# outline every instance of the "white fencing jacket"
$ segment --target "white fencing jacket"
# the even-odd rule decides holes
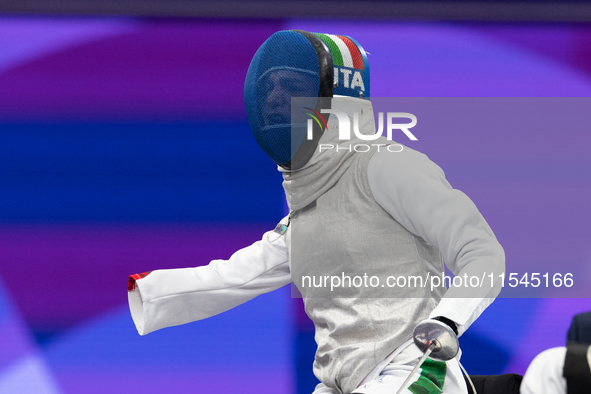
[[[487,272],[498,274],[504,272],[504,252],[487,223],[469,198],[461,192],[452,188],[446,180],[443,171],[424,155],[406,147],[403,152],[395,153],[383,150],[374,154],[367,167],[367,179],[376,202],[406,229],[440,250],[448,268],[457,276],[472,275]],[[270,292],[291,282],[289,259],[290,229],[284,236],[272,231],[265,233],[259,241],[234,253],[228,260],[213,260],[208,265],[191,268],[157,270],[145,275],[131,275],[128,296],[132,318],[141,336],[162,328],[188,323],[221,313],[264,293]],[[460,336],[494,299],[500,291],[500,281],[496,280],[493,286],[475,289],[472,297],[466,297],[465,289],[449,289],[429,317],[444,316],[456,322]],[[384,359],[367,377],[371,379],[388,360]],[[287,224],[287,216],[281,222]]]

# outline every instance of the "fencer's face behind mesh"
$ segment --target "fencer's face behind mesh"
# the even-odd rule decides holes
[[[313,73],[299,71],[288,69],[277,69],[267,73],[260,78],[257,89],[260,97],[259,105],[261,105],[259,112],[262,116],[260,121],[264,128],[270,128],[287,125],[288,126],[292,124],[291,113],[291,97],[315,97],[317,94],[317,76]]]
[[[253,58],[246,76],[244,94],[248,118],[254,136],[261,149],[279,165],[285,168],[293,168],[295,153],[299,151],[300,146],[305,145],[305,119],[303,128],[298,126],[299,121],[292,118],[291,97],[311,97],[310,108],[316,108],[317,97],[332,97],[332,90],[327,95],[321,87],[323,80],[332,89],[332,64],[328,50],[319,38],[315,36],[310,39],[311,33],[292,31],[281,31],[274,34],[264,42]],[[318,49],[323,55],[319,57],[317,50],[319,45],[324,47]],[[329,59],[331,64],[321,62],[323,59]],[[324,76],[323,72],[330,71],[330,75]]]
[[[290,170],[302,168],[314,154],[318,142],[324,131],[320,122],[312,124],[312,138],[308,138],[306,114],[314,112],[327,120],[328,115],[320,115],[321,109],[330,109],[333,93],[354,97],[369,97],[369,71],[365,51],[350,37],[322,34],[315,34],[299,30],[290,30],[275,33],[260,46],[252,60],[245,79],[244,95],[247,113],[252,132],[257,142],[264,152],[283,168]],[[298,100],[300,108],[292,108],[293,97],[306,97],[304,101]]]

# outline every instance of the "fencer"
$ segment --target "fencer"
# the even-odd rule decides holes
[[[354,39],[345,36],[290,30],[277,32],[264,42],[254,56],[246,76],[244,94],[248,118],[255,139],[264,152],[279,166],[290,214],[257,242],[236,252],[227,260],[215,260],[205,266],[156,271],[130,276],[128,291],[130,310],[138,332],[143,335],[159,329],[203,319],[225,311],[260,295],[293,282],[301,293],[307,314],[314,323],[317,350],[312,370],[320,382],[313,394],[395,393],[402,387],[403,393],[468,393],[458,364],[459,354],[445,362],[427,357],[414,374],[410,374],[423,354],[413,339],[413,331],[421,322],[435,321],[447,327],[454,337],[462,335],[501,291],[499,282],[477,289],[435,287],[399,288],[383,292],[381,287],[345,286],[335,292],[320,286],[310,286],[303,278],[370,274],[383,279],[386,275],[423,276],[441,276],[445,265],[456,275],[504,272],[504,252],[490,228],[471,200],[448,183],[442,170],[424,155],[401,144],[402,149],[385,149],[394,143],[382,136],[372,141],[370,151],[351,149],[358,143],[367,143],[352,132],[349,140],[339,140],[339,121],[329,111],[345,112],[363,135],[374,135],[376,131],[370,93],[369,63],[366,52]],[[341,149],[318,150],[319,144],[331,144]],[[314,114],[316,121],[307,123],[308,114]]]

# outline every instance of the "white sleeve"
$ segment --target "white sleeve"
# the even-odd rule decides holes
[[[444,316],[456,322],[460,336],[495,298],[501,290],[499,275],[505,270],[505,258],[503,249],[490,228],[472,201],[461,191],[453,189],[447,181],[442,170],[425,155],[404,146],[402,152],[390,152],[384,149],[374,154],[368,166],[368,179],[371,191],[377,203],[410,232],[421,237],[428,243],[435,246],[439,249],[448,268],[457,276],[468,277],[476,276],[487,279],[482,287],[454,288],[448,289],[444,297],[429,317]],[[489,273],[496,279],[491,287]]]
[[[546,350],[537,355],[532,361],[528,367],[521,384],[520,389],[521,394],[567,394],[567,383],[563,373],[567,348],[565,347],[554,347]]]
[[[209,265],[192,268],[155,270],[140,279],[138,274],[131,277],[128,292],[129,306],[133,320],[140,335],[144,335],[159,329],[203,319],[223,312],[265,293],[275,290],[291,282],[291,278],[288,260],[288,249],[285,238],[272,230],[263,235],[261,240],[236,252],[227,260],[213,260]]]

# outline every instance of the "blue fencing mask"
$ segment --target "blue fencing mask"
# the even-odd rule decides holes
[[[299,30],[288,30],[275,33],[261,45],[251,62],[245,80],[244,94],[247,114],[254,137],[261,148],[278,165],[291,171],[303,167],[311,158],[324,131],[322,124],[326,124],[329,114],[322,114],[325,122],[314,122],[313,139],[307,139],[307,125],[306,112],[330,109],[330,101],[334,94],[338,94],[365,98],[369,97],[369,68],[365,52],[355,41],[348,37],[311,33]],[[301,103],[302,111],[292,110],[291,97],[308,97]]]

